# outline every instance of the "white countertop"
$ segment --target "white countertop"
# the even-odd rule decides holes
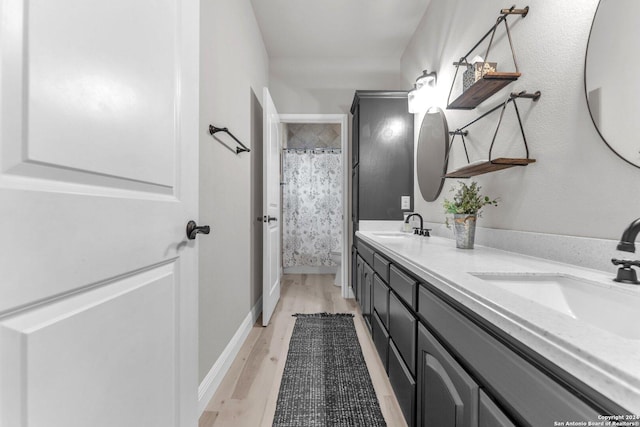
[[[404,237],[390,237],[378,235],[373,231],[360,231],[355,234],[366,243],[379,250],[420,278],[430,283],[554,364],[634,414],[640,414],[640,332],[631,337],[620,336],[503,289],[469,273],[506,273],[540,275],[561,275],[588,282],[588,286],[596,286],[636,301],[640,296],[640,286],[616,283],[612,280],[612,274],[476,245],[474,250],[455,249],[455,241],[439,237],[422,237],[409,235]],[[631,307],[639,315],[632,321],[640,331],[640,306]],[[617,316],[604,310],[594,311],[592,316]]]

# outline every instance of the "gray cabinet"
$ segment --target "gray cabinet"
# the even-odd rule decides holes
[[[390,262],[384,257],[380,253],[375,253],[373,257],[373,267],[376,273],[381,277],[383,281],[387,284],[389,283],[389,276]]]
[[[598,412],[592,408],[577,396],[547,375],[520,355],[506,346],[424,286],[420,286],[418,306],[420,315],[431,329],[435,331],[448,347],[454,349],[458,358],[472,370],[476,378],[486,384],[495,400],[502,403],[505,408],[509,408],[509,416],[519,424],[539,426],[553,425],[558,420],[598,421]]]
[[[393,389],[408,426],[415,426],[415,402],[416,382],[402,358],[394,342],[391,338],[389,341],[388,372],[389,380]]]
[[[357,265],[357,250],[355,246],[352,246],[351,257],[352,258],[351,263],[351,280],[350,285],[354,296],[357,300],[357,286],[358,280],[357,276],[358,272]]]
[[[373,307],[380,317],[381,321],[385,327],[385,328],[389,329],[389,289],[380,276],[376,274],[373,281]]]
[[[516,427],[503,412],[498,407],[484,391],[480,389],[479,394],[479,409],[478,426],[481,427]]]
[[[478,420],[478,386],[457,362],[453,358],[437,341],[423,325],[419,325],[418,332],[418,370],[417,381],[419,385],[417,393],[417,425],[421,427],[476,427]]]
[[[418,284],[416,280],[401,271],[400,269],[393,265],[391,265],[389,271],[389,285],[391,289],[396,292],[401,299],[415,311],[417,308],[417,290]]]
[[[356,271],[356,284],[355,288],[356,293],[355,295],[357,302],[361,303],[363,298],[364,278],[364,261],[362,257],[358,253],[356,256],[356,263],[355,267]]]
[[[586,402],[579,390],[569,388],[542,367],[535,353],[515,344],[499,334],[499,330],[472,314],[433,285],[416,280],[403,265],[396,265],[391,256],[377,250],[357,239],[354,260],[356,292],[362,312],[403,413],[409,426],[458,427],[510,427],[522,425],[551,425],[558,420],[597,421],[598,411]]]
[[[403,218],[399,197],[406,195],[413,197],[413,163],[414,154],[413,115],[408,113],[406,91],[356,91],[351,109],[353,117],[352,126],[352,165],[355,173],[353,177],[354,186],[353,211],[355,225],[360,220],[399,220]]]
[[[364,319],[370,331],[371,329],[371,312],[372,292],[374,272],[372,268],[366,263],[364,263],[363,284],[361,306],[361,310]]]
[[[386,372],[388,372],[388,355],[389,335],[380,318],[376,311],[374,310],[372,318],[373,319],[372,326],[372,335],[373,341],[379,356]]]
[[[417,320],[411,311],[406,308],[396,295],[392,293],[389,298],[389,332],[407,366],[411,374],[415,374],[416,335]]]

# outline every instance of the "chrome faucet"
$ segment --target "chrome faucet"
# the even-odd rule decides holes
[[[614,281],[633,284],[640,284],[637,278],[636,272],[632,267],[640,267],[640,261],[624,260],[619,260],[615,258],[611,260],[614,265],[619,265],[617,276]],[[640,231],[640,217],[631,223],[625,230],[617,246],[617,250],[628,252],[635,252],[635,241],[637,236]]]
[[[417,228],[414,227],[414,234],[429,237],[431,229],[427,229],[423,228],[423,224],[424,225],[422,216],[418,213],[414,213],[409,215],[405,218],[404,222],[408,224],[410,219],[414,216],[418,217],[420,221],[420,226],[421,227]]]

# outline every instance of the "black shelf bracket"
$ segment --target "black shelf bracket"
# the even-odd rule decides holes
[[[540,91],[529,93],[525,91],[519,92],[512,92],[504,102],[498,105],[461,127],[448,133],[452,136],[446,156],[447,160],[448,160],[451,149],[456,136],[460,135],[463,143],[468,164],[470,161],[464,137],[468,135],[468,131],[465,129],[501,108],[500,117],[495,131],[491,143],[488,156],[489,162],[491,162],[492,156],[492,151],[506,108],[509,103],[513,103],[522,137],[526,153],[526,159],[529,159],[529,149],[519,111],[517,106],[516,99],[520,98],[529,99],[533,101],[538,101],[541,95]]]
[[[228,134],[236,143],[240,145],[240,147],[236,147],[236,154],[239,154],[243,152],[250,152],[251,150],[247,147],[230,132],[227,127],[221,128],[219,128],[215,126],[211,125],[209,125],[209,132],[213,137],[216,133],[220,132],[224,132]],[[218,141],[221,142],[222,144],[222,141]]]
[[[458,61],[453,63],[456,69],[447,101],[448,106],[451,102],[451,96],[458,72],[461,65],[467,66],[470,65],[467,59],[490,35],[490,39],[485,53],[484,60],[481,70],[481,75],[484,75],[488,58],[494,39],[497,28],[502,22],[504,24],[510,47],[513,61],[515,68],[515,72],[519,74],[519,70],[517,62],[515,51],[507,18],[510,15],[519,15],[523,18],[526,17],[529,11],[529,6],[527,6],[523,9],[516,9],[515,4],[509,8],[501,9],[498,17],[495,23],[471,49],[463,56]]]

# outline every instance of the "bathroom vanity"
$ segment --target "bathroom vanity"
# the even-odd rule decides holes
[[[640,338],[637,316],[640,288],[616,283],[605,273],[484,247],[460,251],[451,240],[437,237],[423,237],[397,232],[362,231],[357,233],[352,253],[353,269],[352,286],[367,325],[409,426],[480,426],[485,427],[527,425],[535,426],[576,425],[614,420],[606,416],[619,416],[618,421],[640,422]]]

